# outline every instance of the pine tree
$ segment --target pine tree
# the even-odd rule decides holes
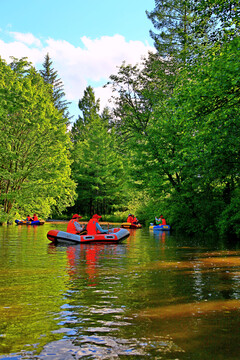
[[[214,32],[212,32],[211,37],[211,42],[221,41],[219,42],[229,41],[240,34],[240,6],[239,1],[235,0],[228,1],[218,0],[211,0],[210,2],[205,0],[199,0],[195,3],[194,10],[200,18],[211,17],[217,19],[217,23],[218,25]]]
[[[72,128],[72,136],[73,140],[80,140],[80,138],[84,139],[84,133],[86,130],[88,125],[95,119],[99,118],[100,106],[100,99],[96,100],[93,88],[89,86],[84,90],[84,94],[82,98],[82,99],[79,100],[78,106],[81,112],[77,120],[74,124]]]
[[[123,200],[126,196],[126,192],[124,192],[124,183],[126,178],[125,169],[123,165],[122,155],[118,151],[118,146],[115,135],[114,129],[110,129],[110,114],[106,107],[100,115],[100,102],[98,98],[97,101],[92,87],[88,86],[84,92],[84,95],[79,102],[79,108],[82,113],[72,128],[73,149],[72,154],[73,163],[72,168],[73,179],[77,184],[77,190],[78,197],[74,209],[84,214],[90,215],[94,212],[99,212],[103,214],[108,214],[117,208],[121,208]]]
[[[214,22],[210,13],[204,17],[197,16],[196,12],[193,9],[193,5],[197,2],[189,0],[155,0],[155,6],[154,10],[150,12],[146,11],[147,16],[152,22],[157,32],[150,31],[150,36],[153,38],[155,46],[160,55],[165,58],[169,58],[183,62],[189,61],[191,59],[199,52],[199,48],[204,44],[206,44],[211,31],[214,27]]]
[[[52,66],[52,62],[49,56],[49,54],[45,55],[45,60],[43,64],[43,70],[40,70],[40,73],[46,83],[51,85],[51,89],[54,105],[60,112],[65,120],[65,124],[69,124],[71,117],[68,110],[68,105],[71,103],[64,100],[65,94],[63,87],[64,89],[64,86],[62,80],[58,77],[58,73]]]

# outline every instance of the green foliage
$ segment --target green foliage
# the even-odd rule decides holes
[[[226,206],[226,207],[219,218],[217,225],[219,232],[220,236],[236,236],[240,239],[240,191],[238,188],[232,195],[230,204]]]
[[[239,71],[240,65],[236,50],[239,46],[239,39],[236,40],[222,48],[216,53],[215,51],[205,60],[192,70],[190,83],[185,77],[176,90],[172,100],[177,110],[176,114],[177,121],[181,123],[184,134],[183,146],[187,149],[183,159],[187,160],[187,154],[191,153],[192,168],[195,167],[195,176],[198,176],[197,181],[203,183],[226,183],[238,181],[239,175],[239,163],[238,159],[239,137],[239,120],[240,78]]]
[[[113,99],[113,110],[106,108],[100,115],[100,101],[96,100],[93,88],[88,86],[79,102],[80,116],[71,129],[71,144],[66,129],[65,102],[61,103],[63,94],[61,82],[52,68],[50,58],[46,55],[42,77],[28,63],[26,59],[14,60],[9,67],[1,60],[0,67],[0,149],[2,156],[0,160],[0,205],[4,220],[8,219],[10,212],[37,212],[41,214],[60,213],[76,200],[75,205],[67,210],[88,216],[95,212],[110,216],[116,215],[125,222],[128,212],[134,213],[142,222],[148,223],[162,212],[172,228],[180,232],[216,232],[240,236],[239,192],[240,186],[240,166],[239,153],[240,143],[239,104],[240,100],[239,23],[239,4],[233,0],[228,3],[221,0],[201,1],[155,1],[155,9],[147,14],[157,32],[151,33],[158,51],[155,55],[151,53],[138,65],[122,64],[117,75],[111,75],[109,83],[116,95]],[[72,163],[68,158],[71,145]],[[77,183],[77,195],[73,192]]]
[[[239,134],[239,101],[240,97],[239,76],[239,37],[230,41],[223,37],[219,43],[215,37],[215,43],[210,46],[210,42],[200,46],[193,62],[185,62],[185,66],[175,70],[174,65],[182,58],[171,58],[168,64],[156,56],[149,56],[141,68],[123,65],[116,76],[111,76],[113,88],[118,94],[115,99],[114,113],[118,131],[124,140],[125,150],[135,159],[131,174],[133,179],[132,184],[147,192],[149,199],[142,207],[146,222],[152,219],[160,209],[174,229],[190,233],[215,231],[220,228],[217,220],[229,209],[236,208],[235,193],[239,188]],[[192,27],[192,39],[197,39],[199,24],[195,23],[196,28]],[[232,217],[235,224],[239,219],[239,213],[235,211]],[[157,1],[158,8],[163,20],[164,10]],[[192,17],[197,21],[198,15],[191,6]],[[233,232],[238,232],[237,226],[233,225]],[[206,38],[210,40],[210,33],[206,32]],[[206,14],[204,21],[209,19],[210,14]],[[172,9],[168,1],[168,10],[170,13]],[[156,12],[153,16],[160,16]],[[141,204],[137,210],[141,211]],[[175,32],[173,27],[169,30]],[[166,48],[171,45],[166,43]]]
[[[148,190],[151,196],[167,191],[168,181],[174,188],[178,188],[181,181],[181,166],[176,159],[181,148],[180,139],[179,135],[181,132],[177,123],[174,123],[171,110],[167,106],[168,99],[171,94],[175,78],[174,74],[168,72],[169,68],[160,58],[150,54],[149,58],[144,60],[142,69],[136,66],[134,67],[122,65],[117,76],[111,76],[113,89],[119,93],[119,97],[115,99],[115,104],[114,113],[119,132],[124,140],[125,151],[131,156],[132,162],[132,170],[131,174],[138,183],[137,185],[143,189]]]
[[[73,201],[75,184],[70,179],[70,162],[69,158],[70,138],[66,131],[66,126],[61,115],[54,105],[48,88],[41,77],[32,66],[23,59],[19,60],[14,59],[10,68],[4,61],[0,61],[0,149],[1,153],[0,166],[0,203],[4,212],[11,218],[18,212],[23,214],[37,212],[41,216],[48,216],[53,206],[61,211]]]
[[[62,80],[58,77],[58,73],[57,71],[53,69],[51,60],[49,54],[45,55],[45,60],[43,64],[43,70],[39,71],[44,80],[46,84],[49,84],[49,93],[51,94],[55,106],[61,114],[65,120],[66,124],[68,125],[72,117],[69,113],[68,108],[69,102],[68,102],[64,99],[65,95],[64,88]]]
[[[177,195],[177,199],[180,195],[180,201],[176,201],[176,193],[172,198],[176,204],[184,203],[184,212],[190,220],[190,226],[189,231],[209,229],[214,230],[217,224],[217,220],[228,208],[231,203],[235,189],[239,188],[239,134],[239,108],[240,90],[239,86],[240,80],[239,71],[240,65],[236,50],[239,49],[239,38],[220,47],[216,46],[212,49],[207,58],[203,58],[197,65],[183,73],[183,79],[175,89],[172,98],[167,105],[175,110],[174,117],[176,122],[182,127],[181,144],[182,151],[178,153],[179,163],[183,164],[181,192]],[[173,207],[175,222],[180,220],[182,210],[178,216]]]
[[[167,58],[173,62],[180,63],[184,63],[194,59],[202,50],[205,45],[209,40],[210,35],[216,26],[216,20],[211,13],[205,13],[204,16],[197,15],[197,13],[194,9],[196,2],[189,0],[168,0],[166,1],[160,0],[155,1],[155,8],[150,12],[146,12],[153,25],[157,32],[150,31],[150,36],[153,38],[155,47],[160,55]]]
[[[210,40],[216,42],[221,41],[229,41],[239,35],[240,17],[239,5],[239,1],[233,0],[226,1],[224,0],[212,0],[208,1],[202,0],[198,0],[197,2],[193,2],[193,8],[199,17],[203,18],[207,17],[216,19],[218,25],[215,30],[211,35]]]
[[[109,214],[122,207],[127,194],[124,190],[124,183],[126,176],[126,172],[124,166],[124,161],[118,150],[117,138],[114,129],[109,129],[109,115],[107,109],[104,110],[103,115],[99,115],[99,100],[95,101],[95,96],[92,88],[88,87],[85,91],[83,98],[79,102],[79,106],[83,116],[79,118],[72,128],[73,145],[73,149],[72,153],[73,163],[72,167],[73,177],[77,184],[77,190],[78,198],[75,204],[74,209],[82,214],[90,215],[94,213]]]
[[[78,106],[82,114],[82,116],[80,115],[77,120],[73,125],[71,132],[73,141],[76,141],[83,140],[85,136],[89,129],[88,127],[94,119],[99,119],[100,104],[100,100],[99,99],[95,100],[95,95],[92,87],[90,86],[89,86],[85,89],[83,98],[79,100]]]

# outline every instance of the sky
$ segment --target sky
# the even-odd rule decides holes
[[[155,0],[44,0],[0,0],[0,56],[9,64],[12,56],[19,58],[26,57],[38,70],[42,69],[44,58],[48,52],[53,67],[64,84],[65,100],[71,102],[69,112],[73,116],[72,123],[76,120],[80,114],[78,102],[82,97],[87,86],[93,86],[96,98],[100,100],[101,110],[106,106],[110,105],[108,101],[111,95],[110,88],[103,89],[103,85],[107,83],[111,74],[116,74],[123,61],[133,65],[140,63],[143,56],[147,55],[148,51],[154,51],[153,42],[149,34],[150,29],[154,30],[151,21],[147,18],[146,10],[151,11],[155,8]]]

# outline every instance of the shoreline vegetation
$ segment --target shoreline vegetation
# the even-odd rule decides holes
[[[240,237],[240,163],[239,159],[240,137],[240,59],[238,55],[240,46],[240,3],[234,0],[229,4],[221,0],[205,1],[155,1],[155,9],[146,13],[155,30],[149,33],[154,41],[155,50],[135,65],[123,62],[116,74],[110,76],[106,85],[111,91],[110,107],[101,108],[93,87],[87,85],[82,98],[78,101],[79,117],[72,125],[62,82],[53,66],[49,54],[45,56],[42,70],[38,71],[26,57],[19,59],[13,58],[10,64],[0,57],[0,216],[1,222],[10,223],[35,211],[41,219],[63,217],[68,219],[76,212],[88,220],[93,213],[101,214],[104,220],[125,220],[128,213],[133,213],[145,227],[162,213],[175,232],[189,235],[200,234],[216,234],[220,237]]]

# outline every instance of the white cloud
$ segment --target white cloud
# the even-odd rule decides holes
[[[41,41],[34,36],[33,34],[29,33],[28,33],[10,32],[10,36],[11,34],[15,39],[15,40],[28,45],[34,45],[38,47],[41,47]]]
[[[28,58],[30,62],[32,62],[34,66],[38,63],[44,62],[43,61],[43,56],[44,56],[41,50],[36,48],[31,48],[22,42],[16,41],[9,43],[3,42],[5,41],[0,40],[0,55],[2,59],[6,60],[7,63],[11,62],[11,58],[12,56],[19,59],[23,57],[27,57]]]
[[[54,68],[63,82],[67,100],[78,103],[87,85],[95,84],[94,88],[96,96],[96,98],[100,98],[101,108],[109,104],[107,101],[110,96],[110,90],[100,87],[107,82],[110,75],[117,72],[117,67],[121,65],[123,61],[130,64],[135,64],[140,62],[142,56],[147,55],[149,50],[154,51],[149,45],[140,41],[131,41],[127,42],[123,36],[119,35],[109,36],[105,36],[95,39],[91,39],[85,36],[81,38],[82,44],[77,47],[64,40],[47,39],[42,42],[31,34],[24,34],[13,32],[9,33],[14,37],[15,41],[9,43],[0,40],[1,57],[9,63],[11,55],[18,58],[26,57],[39,69],[44,61],[44,57],[48,52],[53,64]]]

